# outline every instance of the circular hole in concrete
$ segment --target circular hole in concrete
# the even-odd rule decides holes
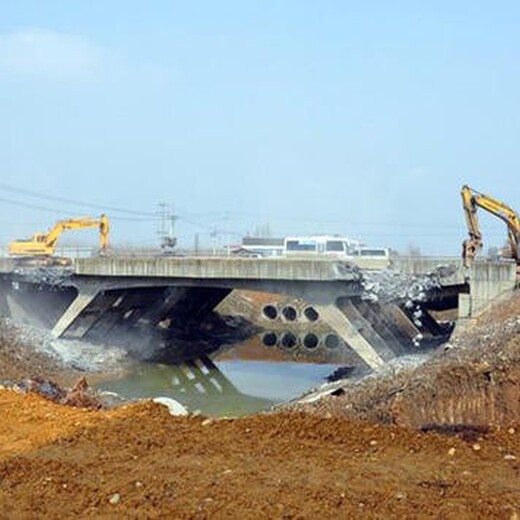
[[[278,339],[276,334],[272,332],[268,332],[263,335],[262,340],[263,344],[268,347],[271,347],[276,345]]]
[[[317,347],[319,343],[319,340],[316,334],[312,333],[307,333],[309,334],[306,334],[303,340],[303,345],[308,349],[313,349]]]
[[[297,343],[297,340],[296,335],[290,332],[287,332],[282,334],[280,341],[282,347],[289,349],[291,349],[295,347]]]
[[[324,343],[327,348],[332,349],[338,348],[340,344],[340,340],[338,336],[334,334],[327,334],[325,337]]]
[[[276,306],[270,304],[265,306],[264,306],[262,311],[264,316],[269,319],[272,320],[276,319],[278,316],[278,311],[276,307]]]
[[[305,317],[308,321],[313,322],[317,321],[319,318],[319,313],[314,307],[310,306],[304,309],[303,313]]]
[[[297,318],[297,312],[296,308],[290,305],[286,305],[288,306],[283,307],[282,312],[283,317],[288,321],[295,321]]]

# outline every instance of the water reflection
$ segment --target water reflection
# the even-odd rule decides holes
[[[207,356],[181,365],[142,364],[131,374],[125,378],[100,384],[99,389],[115,392],[130,399],[160,397],[169,397],[175,399],[192,412],[197,410],[206,415],[221,416],[237,416],[268,409],[274,404],[295,397],[308,389],[321,383],[326,376],[335,369],[336,365],[320,365],[289,362],[277,362],[233,360],[219,362],[217,367]]]
[[[216,366],[209,358],[203,357],[199,359],[179,365],[143,364],[128,377],[116,381],[101,383],[100,389],[114,392],[130,399],[149,398],[162,396],[173,398],[185,406],[190,412],[199,411],[206,415],[241,415],[268,408],[277,401],[241,393],[225,375]]]

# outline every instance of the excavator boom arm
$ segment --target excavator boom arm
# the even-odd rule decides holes
[[[108,240],[110,227],[108,218],[102,214],[99,219],[95,219],[88,217],[78,218],[58,221],[49,232],[45,234],[39,233],[35,234],[30,240],[24,240],[12,241],[9,245],[9,253],[13,255],[53,255],[58,241],[64,231],[89,228],[98,227],[100,232],[100,248],[101,252],[105,252],[108,246]]]
[[[464,242],[463,249],[463,257],[466,265],[469,265],[477,253],[482,247],[482,236],[479,221],[477,215],[477,210],[479,207],[504,221],[508,229],[508,238],[512,256],[520,264],[520,219],[516,211],[500,201],[488,195],[476,191],[465,185],[462,189],[461,193],[469,236]]]

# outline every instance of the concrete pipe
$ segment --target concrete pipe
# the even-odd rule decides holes
[[[319,318],[319,314],[317,310],[313,307],[312,306],[308,306],[303,310],[303,314],[308,321],[312,322],[316,322]]]
[[[277,344],[278,340],[277,334],[273,332],[268,332],[263,334],[262,338],[262,342],[264,346],[271,347],[275,346]]]
[[[305,348],[309,350],[313,350],[319,346],[319,339],[317,335],[313,333],[308,333],[302,336],[302,343]]]
[[[331,349],[335,349],[339,347],[341,343],[341,341],[339,337],[335,334],[330,333],[330,334],[325,335],[323,339],[322,340],[326,348]]]
[[[282,308],[282,316],[286,321],[293,322],[297,319],[298,315],[298,313],[295,307],[291,305],[287,305]]]
[[[291,332],[285,332],[281,335],[280,340],[280,346],[286,349],[291,349],[295,348],[298,342],[296,335]]]
[[[278,316],[278,310],[276,306],[272,304],[268,304],[263,307],[262,312],[263,316],[268,319],[273,320],[275,320]]]

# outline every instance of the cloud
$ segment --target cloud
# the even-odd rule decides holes
[[[75,35],[57,32],[45,29],[25,29],[6,34],[0,35],[0,72],[4,75],[16,77],[30,77],[54,81],[93,81],[106,66],[109,52],[93,44],[86,39]]]

